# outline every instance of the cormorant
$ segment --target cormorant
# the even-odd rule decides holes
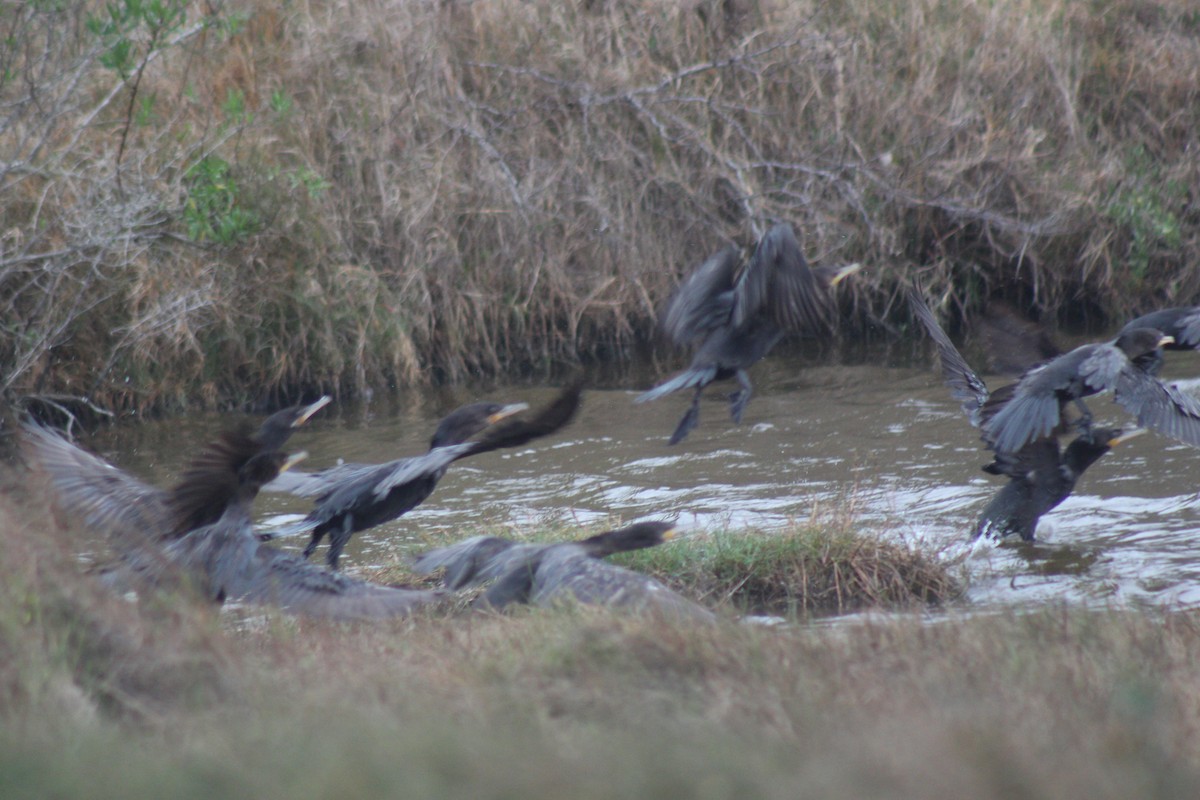
[[[414,563],[414,571],[429,573],[445,567],[444,582],[448,588],[460,588],[496,579],[480,600],[480,604],[499,609],[516,602],[546,606],[565,600],[709,621],[716,619],[712,612],[674,592],[654,578],[599,560],[610,554],[655,546],[671,538],[674,531],[674,523],[642,522],[620,529],[597,534],[580,541],[548,544],[519,544],[496,537],[477,537],[420,555]]]
[[[1121,333],[1140,327],[1158,329],[1174,340],[1164,344],[1162,349],[1177,350],[1189,350],[1200,349],[1200,306],[1170,308],[1148,313],[1132,320],[1122,328]],[[1140,359],[1139,366],[1148,373],[1156,376],[1160,370],[1163,362],[1162,350],[1158,349]]]
[[[788,330],[811,334],[828,332],[832,326],[828,289],[860,269],[859,263],[839,268],[809,267],[790,224],[779,224],[767,231],[742,269],[739,249],[729,246],[704,262],[676,290],[661,315],[660,327],[677,346],[699,345],[687,370],[637,397],[635,403],[647,402],[688,387],[696,389],[690,406],[669,440],[670,445],[680,442],[698,422],[700,397],[704,388],[714,381],[735,378],[740,388],[729,396],[731,418],[739,424],[753,389],[745,369],[763,358]]]
[[[1124,332],[1111,342],[1084,345],[1025,373],[1013,388],[1012,395],[982,426],[985,439],[999,452],[1015,452],[1028,442],[1049,435],[1060,426],[1062,407],[1073,402],[1082,414],[1080,426],[1085,433],[1090,429],[1092,415],[1083,401],[1084,397],[1111,390],[1117,403],[1136,417],[1140,426],[1152,428],[1189,444],[1200,445],[1200,403],[1172,386],[1164,384],[1140,366],[1140,360],[1174,339],[1155,329],[1135,328]]]
[[[616,530],[603,532],[575,542],[561,543],[518,543],[511,540],[492,536],[477,536],[421,554],[413,560],[413,570],[419,574],[430,574],[444,568],[443,583],[447,588],[456,590],[481,584],[507,573],[515,566],[539,557],[547,548],[567,546],[581,548],[592,558],[602,558],[615,553],[657,546],[673,537],[675,528],[673,523],[654,521],[638,523]]]
[[[527,407],[523,404],[508,406],[477,402],[460,408],[441,422],[426,454],[376,465],[343,464],[317,473],[289,477],[266,488],[273,491],[285,491],[302,496],[316,496],[315,506],[303,521],[268,535],[274,537],[311,531],[311,540],[303,552],[306,557],[311,555],[325,534],[331,540],[326,562],[336,570],[341,552],[353,533],[396,519],[428,498],[453,461],[497,449],[517,446],[559,430],[571,420],[579,405],[582,383],[577,382],[562,392],[554,401],[531,418],[506,418]],[[474,442],[464,440],[484,431]]]
[[[1122,436],[1120,429],[1097,429],[1082,433],[1061,452],[1057,437],[1070,426],[1061,421],[1052,431],[1023,445],[1015,452],[997,450],[993,462],[982,468],[988,473],[1008,476],[1010,480],[986,506],[972,536],[996,541],[1013,532],[1028,541],[1032,541],[1037,523],[1041,516],[1065,500],[1084,471],[1116,444],[1143,432],[1141,428]],[[936,345],[944,379],[974,427],[985,427],[993,412],[1014,395],[1017,384],[1010,384],[990,394],[984,382],[970,367],[938,323],[932,312],[914,289],[908,289],[908,301],[911,309]]]
[[[154,588],[180,581],[206,599],[219,604],[227,601],[276,606],[293,613],[332,619],[365,619],[401,616],[444,599],[445,592],[383,586],[341,575],[307,562],[304,558],[260,542],[252,527],[251,506],[260,488],[307,454],[288,456],[278,450],[250,457],[236,472],[236,488],[217,520],[160,543],[146,545],[125,555],[123,568],[110,580],[117,583],[130,580],[136,588]],[[183,482],[228,484],[230,470],[213,462],[208,470],[193,470]],[[184,494],[195,497],[213,493],[191,485]]]
[[[1057,437],[1048,437],[1028,443],[1016,454],[999,453],[985,471],[1008,476],[1010,480],[985,507],[971,538],[984,537],[996,543],[1009,534],[1016,534],[1024,541],[1033,542],[1036,526],[1041,516],[1059,505],[1070,495],[1083,472],[1116,445],[1146,431],[1141,428],[1126,432],[1116,428],[1095,428],[1091,432],[1079,435],[1060,453]]]
[[[1062,412],[1073,403],[1083,415],[1076,425],[1085,433],[1090,429],[1091,415],[1082,398],[1111,389],[1118,404],[1137,418],[1138,426],[1151,428],[1186,443],[1200,446],[1200,402],[1171,385],[1162,383],[1146,370],[1145,358],[1173,340],[1156,329],[1134,328],[1124,331],[1112,342],[1084,345],[1025,372],[1018,381],[989,394],[986,387],[954,347],[919,294],[910,287],[908,297],[911,310],[937,344],[944,378],[974,424],[981,429],[985,443],[999,453],[1015,453],[1028,442],[1066,431],[1067,425]]]
[[[202,449],[171,490],[151,486],[70,442],[55,431],[31,422],[23,425],[23,442],[31,461],[41,467],[50,480],[60,505],[68,512],[78,515],[90,529],[106,534],[118,549],[151,540],[161,540],[217,520],[236,487],[236,471],[254,455],[280,448],[294,431],[331,400],[325,395],[313,404],[292,406],[267,417],[255,431],[247,422],[227,431]],[[189,474],[211,474],[214,468],[226,470],[227,479],[223,484],[189,481]]]

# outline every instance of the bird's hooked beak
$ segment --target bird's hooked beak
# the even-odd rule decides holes
[[[1148,429],[1144,428],[1137,428],[1121,434],[1111,439],[1107,442],[1107,446],[1111,447],[1137,437],[1148,432]]]
[[[288,457],[280,467],[279,470],[280,474],[284,473],[294,466],[308,457],[307,451],[302,450],[291,454]]]
[[[491,425],[515,414],[528,409],[529,405],[526,403],[514,403],[503,407],[491,415],[487,417],[487,423]]]
[[[663,532],[662,537],[663,541],[668,541],[676,537],[679,531],[678,527],[674,526]]]
[[[1163,335],[1159,340],[1156,347],[1162,347],[1165,345],[1174,343],[1176,341],[1174,337],[1170,335]]]
[[[862,265],[859,261],[839,268],[830,281],[830,286],[833,287],[845,278],[862,271]]]
[[[331,397],[327,395],[323,396],[307,407],[297,419],[291,423],[291,428],[298,428],[305,424],[311,416],[331,402]]]

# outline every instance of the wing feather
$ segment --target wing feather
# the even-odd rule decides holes
[[[790,224],[783,223],[772,227],[761,239],[736,284],[733,317],[735,327],[744,325],[765,309],[779,326],[787,330],[811,334],[828,331],[831,325],[831,312],[824,290],[809,267]]]
[[[734,280],[741,258],[737,248],[729,246],[707,259],[679,285],[668,301],[660,320],[660,328],[675,344],[686,345],[702,338],[712,330],[727,324],[733,309],[733,296]]]

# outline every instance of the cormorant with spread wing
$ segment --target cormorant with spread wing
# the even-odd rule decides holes
[[[842,268],[809,267],[790,224],[779,224],[767,231],[743,267],[739,249],[729,246],[704,262],[676,290],[662,313],[660,327],[678,346],[699,345],[687,370],[637,397],[636,402],[647,402],[688,387],[695,390],[691,404],[669,440],[670,445],[683,440],[698,422],[700,397],[704,388],[714,381],[736,378],[739,389],[729,396],[731,418],[739,424],[753,389],[745,369],[762,359],[787,331],[815,334],[828,332],[832,326],[832,309],[827,290],[861,267],[857,263]]]
[[[1143,432],[1141,428],[1123,435],[1119,429],[1099,429],[1084,431],[1061,452],[1058,437],[1070,427],[1062,420],[1051,430],[1011,452],[997,449],[993,462],[982,468],[988,473],[1008,476],[1010,480],[986,506],[971,538],[983,536],[994,543],[1012,532],[1031,542],[1038,520],[1070,495],[1083,472],[1118,443]],[[944,380],[974,427],[984,428],[997,410],[1013,395],[1018,384],[1008,384],[991,395],[984,382],[970,367],[938,323],[932,312],[918,293],[911,288],[908,293],[909,307],[936,345]]]
[[[300,556],[262,543],[252,529],[251,508],[259,489],[306,455],[271,451],[254,455],[235,470],[212,459],[206,468],[192,470],[171,493],[169,504],[177,518],[171,527],[179,529],[197,501],[212,503],[220,496],[223,500],[217,520],[155,542],[148,541],[122,551],[120,563],[101,572],[101,580],[121,590],[131,588],[141,592],[178,586],[196,593],[204,600],[221,604],[227,601],[276,606],[295,614],[332,619],[369,619],[402,616],[445,599],[444,592],[383,586],[347,577],[312,564]]]
[[[523,404],[504,406],[487,403],[475,403],[458,409],[441,422],[426,454],[376,465],[344,464],[311,474],[285,475],[283,479],[267,487],[271,491],[284,491],[303,496],[316,496],[315,507],[301,522],[269,535],[282,536],[311,531],[311,539],[304,552],[305,557],[312,555],[323,536],[331,539],[326,563],[336,569],[341,552],[353,533],[399,518],[429,497],[451,463],[459,459],[497,449],[517,446],[558,431],[572,419],[579,405],[583,383],[577,382],[565,390],[548,406],[529,418],[509,417],[528,407]],[[477,440],[465,441],[482,431]]]
[[[89,528],[106,535],[117,549],[163,539],[215,521],[222,513],[234,484],[237,470],[256,454],[279,449],[294,431],[331,401],[327,395],[311,404],[291,406],[270,416],[255,430],[250,422],[242,423],[205,446],[187,468],[175,488],[168,490],[152,486],[74,444],[55,431],[33,423],[25,424],[22,438],[30,460],[46,472],[62,509],[81,517]],[[187,480],[192,473],[211,475],[214,468],[228,471],[228,481],[222,485]],[[200,493],[188,503],[186,517],[172,512],[170,504],[179,502],[179,492]]]
[[[1111,390],[1117,403],[1137,418],[1139,425],[1153,429],[1189,444],[1200,445],[1200,403],[1174,386],[1162,383],[1143,367],[1144,359],[1174,339],[1153,328],[1133,328],[1123,332],[1110,342],[1083,345],[1025,373],[1012,389],[1012,395],[981,425],[985,439],[1000,453],[1014,453],[1027,443],[1051,434],[1061,425],[1063,406],[1073,403],[1081,413],[1080,427],[1085,432],[1090,430],[1092,415],[1082,398]]]

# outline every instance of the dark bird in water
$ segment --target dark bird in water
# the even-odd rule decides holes
[[[302,453],[291,456],[278,451],[255,454],[234,473],[212,461],[209,469],[191,471],[183,484],[227,484],[232,473],[237,485],[217,520],[156,545],[148,545],[125,556],[123,567],[106,579],[117,585],[130,584],[139,589],[181,585],[218,604],[231,601],[257,605],[271,605],[305,616],[338,619],[366,619],[402,616],[445,599],[443,592],[383,586],[347,577],[312,564],[300,556],[262,543],[252,529],[251,506],[260,489],[306,455]],[[188,485],[187,496],[212,495],[212,490]]]
[[[1116,444],[1141,433],[1141,429],[1122,435],[1120,429],[1098,429],[1082,433],[1061,452],[1057,437],[1067,429],[1068,425],[1060,424],[1049,433],[1025,444],[1014,452],[998,451],[992,463],[982,467],[988,473],[1008,476],[1010,480],[985,507],[972,538],[984,537],[993,543],[1014,532],[1027,541],[1032,541],[1038,519],[1068,497],[1082,473]],[[991,395],[983,381],[970,367],[938,323],[932,312],[918,293],[911,288],[908,293],[909,306],[936,346],[944,380],[974,426],[984,428],[992,413],[1011,397],[1017,384],[1009,384]]]
[[[787,331],[817,336],[831,331],[833,310],[827,290],[860,269],[858,263],[839,268],[809,267],[790,224],[779,224],[768,230],[743,266],[740,250],[731,246],[710,257],[678,287],[661,314],[660,327],[677,346],[698,346],[687,370],[637,397],[636,402],[647,402],[688,387],[695,390],[691,405],[669,440],[670,445],[680,442],[698,424],[700,395],[711,382],[735,378],[740,388],[729,396],[731,418],[739,424],[753,388],[745,369],[762,359]]]
[[[497,449],[517,446],[558,431],[572,419],[579,405],[582,383],[576,383],[565,390],[548,406],[529,418],[511,417],[528,407],[523,404],[504,406],[488,403],[474,403],[456,410],[441,422],[426,454],[376,465],[344,464],[311,474],[288,475],[267,489],[315,497],[315,508],[300,522],[269,535],[274,536],[292,535],[311,531],[311,540],[303,552],[306,557],[312,554],[323,537],[328,535],[330,542],[326,563],[336,569],[341,552],[353,533],[396,519],[429,498],[451,463],[459,459]],[[465,441],[478,433],[479,439]]]
[[[1164,344],[1162,348],[1142,357],[1138,363],[1141,368],[1150,375],[1157,375],[1161,368],[1163,361],[1162,349],[1175,350],[1191,350],[1200,349],[1200,306],[1170,308],[1146,314],[1131,320],[1120,332],[1124,333],[1137,328],[1151,328],[1159,330],[1174,340]]]
[[[982,537],[997,543],[1004,537],[1014,533],[1027,542],[1033,542],[1036,527],[1041,516],[1058,506],[1070,495],[1083,472],[1116,445],[1146,431],[1140,428],[1127,432],[1114,428],[1096,428],[1089,433],[1081,434],[1061,451],[1056,437],[1041,438],[1027,444],[1015,454],[1000,453],[984,470],[993,474],[1006,475],[1011,479],[984,508],[972,538]]]
[[[549,544],[520,544],[496,537],[477,537],[420,555],[414,562],[414,571],[427,574],[445,568],[444,583],[449,588],[460,588],[495,581],[480,600],[482,604],[499,609],[514,603],[532,604],[545,606],[566,600],[692,619],[715,620],[712,612],[674,592],[654,578],[599,560],[609,555],[658,545],[671,538],[674,532],[674,523],[642,522],[620,529],[597,534],[579,541]]]
[[[270,416],[256,428],[245,422],[206,445],[187,467],[177,485],[169,490],[151,486],[70,442],[55,431],[30,422],[23,427],[23,442],[30,462],[40,467],[49,479],[62,510],[80,517],[89,528],[106,535],[118,550],[148,541],[163,540],[217,520],[236,488],[236,471],[257,453],[280,449],[290,435],[330,401],[325,395],[313,404],[292,406]],[[188,480],[190,475],[213,475],[214,469],[227,476],[224,482]]]

